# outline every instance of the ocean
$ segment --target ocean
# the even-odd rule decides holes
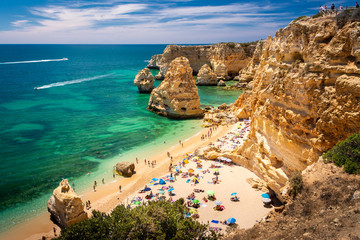
[[[0,45],[0,166],[0,232],[4,232],[9,227],[45,212],[47,200],[63,178],[68,178],[71,183],[75,183],[77,193],[90,189],[94,179],[112,181],[112,168],[118,161],[135,161],[136,156],[140,159],[176,144],[180,138],[182,141],[201,130],[201,120],[171,120],[146,110],[150,94],[139,94],[137,88],[133,83],[135,75],[145,66],[152,55],[162,53],[166,45]],[[223,103],[233,103],[242,92],[225,90],[219,87],[205,87],[199,87],[201,104],[217,106]],[[156,87],[161,81],[156,81]],[[156,75],[156,70],[151,71]]]

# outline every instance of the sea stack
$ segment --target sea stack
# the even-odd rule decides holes
[[[209,86],[216,86],[217,84],[217,76],[211,69],[208,64],[204,64],[199,71],[197,78],[196,85]]]
[[[134,84],[138,87],[140,93],[150,93],[155,87],[153,86],[154,82],[154,79],[151,72],[150,72],[149,68],[144,68],[137,74],[134,80]]]
[[[61,228],[65,228],[71,225],[87,219],[88,219],[88,215],[84,210],[84,206],[81,199],[71,187],[68,183],[67,179],[61,181],[59,186],[53,191],[53,195],[49,199],[47,207],[51,215],[51,220]]]
[[[172,61],[163,81],[160,85],[151,92],[148,109],[149,110],[169,118],[178,119],[199,118],[203,117],[203,112],[200,108],[200,99],[198,94],[198,90],[195,84],[195,81],[192,74],[193,72],[188,59],[184,57],[178,57]]]

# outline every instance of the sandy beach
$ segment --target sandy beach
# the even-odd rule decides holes
[[[173,199],[181,197],[185,198],[192,192],[194,188],[203,189],[204,193],[196,194],[196,198],[200,200],[202,206],[198,209],[200,217],[199,220],[203,222],[214,220],[222,221],[228,218],[232,217],[237,219],[237,224],[242,228],[250,227],[263,217],[270,209],[264,207],[261,201],[261,193],[251,188],[246,179],[251,177],[256,178],[255,174],[246,169],[239,166],[235,166],[221,165],[219,169],[219,176],[220,184],[210,184],[211,180],[214,176],[212,170],[210,173],[202,174],[199,183],[194,186],[190,183],[186,183],[186,179],[179,177],[176,182],[171,183],[175,189],[176,194]],[[166,176],[169,172],[169,167],[171,160],[167,155],[168,151],[173,157],[173,165],[181,161],[188,152],[192,153],[198,148],[216,142],[216,140],[226,135],[234,126],[219,126],[212,134],[210,138],[202,140],[202,136],[208,133],[209,129],[205,129],[186,140],[182,140],[182,144],[178,144],[153,156],[148,156],[147,161],[156,160],[156,166],[150,167],[144,163],[144,159],[139,159],[139,162],[136,166],[136,174],[129,178],[122,178],[116,177],[113,182],[102,184],[100,179],[92,179],[97,181],[98,185],[95,192],[91,189],[85,192],[79,193],[83,201],[90,200],[92,209],[88,210],[89,214],[94,209],[105,212],[109,212],[116,206],[121,203],[125,203],[131,201],[132,197],[137,196],[137,192],[145,186],[149,184],[152,178],[157,178]],[[49,213],[45,213],[24,223],[17,225],[1,236],[1,239],[41,239],[42,236],[50,237],[54,237],[53,226],[57,228],[57,235],[61,231],[57,226],[50,221]],[[205,197],[208,190],[213,190],[218,201],[219,199],[225,207],[224,211],[213,211],[214,203],[210,201],[206,203],[202,200]],[[195,174],[204,170],[196,169],[195,161],[191,161],[183,167],[185,172],[188,168],[195,169]],[[235,202],[230,201],[230,193],[237,192],[240,202]],[[214,161],[202,161],[203,169],[208,169]],[[219,224],[210,223],[210,226],[220,228]],[[158,186],[153,186],[154,194],[157,190]],[[121,184],[122,192],[118,191]],[[165,196],[169,197],[167,191]]]

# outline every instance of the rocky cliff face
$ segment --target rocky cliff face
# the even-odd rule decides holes
[[[317,160],[320,155],[341,140],[356,132],[360,132],[360,22],[349,22],[340,28],[334,19],[326,17],[312,19],[307,18],[291,23],[285,28],[278,31],[274,38],[269,37],[257,50],[249,66],[242,74],[242,78],[252,81],[253,87],[252,91],[240,96],[235,105],[238,118],[251,118],[251,129],[248,140],[232,154],[233,160],[251,169],[268,182],[269,186],[279,193],[291,174],[297,171],[302,170]]]
[[[178,57],[182,56],[186,57],[189,61],[194,74],[198,73],[200,69],[204,64],[208,64],[214,71],[218,78],[230,79],[238,75],[239,70],[245,67],[250,59],[247,53],[252,51],[245,52],[241,44],[235,43],[218,43],[220,44],[196,46],[190,46],[168,45],[165,49],[160,59],[154,56],[153,59],[157,58],[156,63],[160,69],[160,73],[155,77],[159,79],[163,78],[167,72],[170,65],[171,61]]]
[[[140,93],[150,93],[155,87],[153,86],[154,82],[154,79],[152,74],[149,69],[150,68],[144,68],[137,74],[134,80],[134,84],[138,87]]]
[[[181,119],[190,118],[198,118],[203,116],[203,112],[200,108],[200,99],[198,94],[198,90],[195,84],[195,81],[192,75],[193,70],[190,66],[189,60],[184,57],[179,57],[172,61],[165,77],[165,78],[158,87],[153,90],[150,97],[148,109],[158,114],[171,118]]]
[[[51,214],[51,218],[59,227],[64,228],[76,223],[84,220],[88,218],[88,216],[84,209],[81,198],[78,196],[68,183],[65,178],[60,184],[53,192],[53,194],[50,198],[48,202],[48,210]]]

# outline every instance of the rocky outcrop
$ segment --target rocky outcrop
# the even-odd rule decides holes
[[[159,68],[158,64],[162,56],[162,54],[160,54],[156,55],[152,56],[152,57],[149,62],[147,66],[147,68],[152,69],[159,69]]]
[[[196,87],[189,61],[184,57],[179,57],[172,61],[163,82],[156,88],[152,91],[149,102],[148,109],[158,114],[171,118],[179,119],[192,118],[198,118],[203,116],[203,112],[200,108],[200,100],[197,87]]]
[[[236,108],[236,113],[239,118],[251,118],[251,128],[248,139],[240,148],[233,152],[232,160],[252,170],[264,179],[272,189],[279,193],[291,175],[296,171],[300,171],[316,161],[322,153],[350,135],[360,131],[360,22],[348,22],[342,28],[338,27],[336,21],[328,16],[319,18],[306,18],[290,23],[288,27],[278,31],[274,38],[269,37],[258,49],[261,54],[255,54],[245,75],[244,79],[252,79],[252,91],[241,95],[235,104]]]
[[[227,104],[223,104],[219,106],[220,107],[210,109],[205,111],[205,115],[203,119],[203,126],[205,127],[209,127],[222,125],[233,124],[237,122],[238,120],[237,116],[234,114],[233,109],[233,104],[225,105]]]
[[[212,45],[188,46],[168,45],[165,49],[160,59],[156,63],[160,69],[160,73],[154,78],[159,79],[163,79],[169,68],[171,61],[178,57],[183,56],[187,58],[193,71],[194,75],[196,75],[204,64],[211,66],[218,78],[228,80],[238,75],[240,69],[246,67],[250,59],[247,53],[239,43],[219,43]]]
[[[125,177],[131,177],[135,172],[135,164],[131,162],[120,162],[116,164],[116,171],[121,175]]]
[[[51,219],[61,228],[65,228],[71,225],[87,219],[88,217],[87,213],[84,211],[84,207],[81,199],[75,192],[68,183],[67,179],[61,181],[60,185],[53,191],[53,195],[50,198],[47,205],[49,211],[51,215]]]
[[[217,77],[215,73],[213,72],[209,66],[210,65],[204,64],[199,71],[197,78],[196,85],[209,86],[216,86],[217,84]]]
[[[218,82],[218,86],[226,86],[226,83],[222,80],[221,80]]]
[[[149,69],[150,68],[144,68],[137,74],[134,80],[134,84],[138,87],[140,93],[150,93],[155,87],[153,86],[154,82],[154,79],[152,74]]]

